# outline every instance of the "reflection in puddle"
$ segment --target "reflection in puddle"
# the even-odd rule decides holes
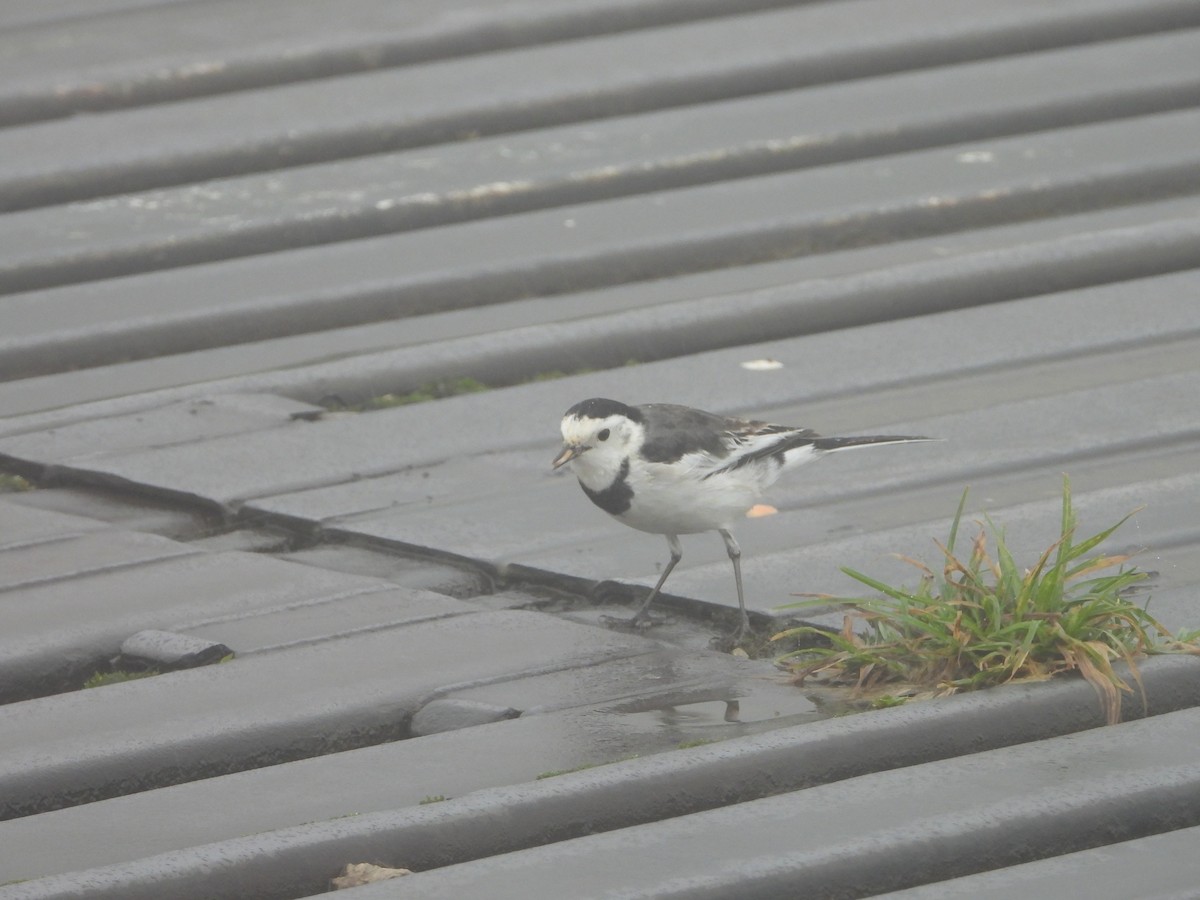
[[[764,685],[762,690],[756,690],[735,699],[716,699],[677,703],[646,709],[632,709],[628,706],[615,717],[617,727],[628,734],[653,735],[679,743],[690,743],[717,740],[774,729],[783,726],[828,718],[804,694],[794,688],[775,690],[774,686]]]

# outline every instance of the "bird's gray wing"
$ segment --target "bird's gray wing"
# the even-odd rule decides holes
[[[728,456],[731,449],[726,435],[728,424],[736,421],[685,406],[672,404],[647,404],[635,407],[641,415],[647,436],[640,452],[649,462],[672,463],[689,454],[700,453],[719,459]]]
[[[815,444],[819,439],[817,432],[809,429],[755,422],[747,422],[745,428],[732,434],[734,444],[728,456],[710,475],[730,471],[774,457],[782,465],[786,451]]]
[[[811,430],[756,421],[721,416],[684,406],[671,404],[647,404],[636,408],[643,418],[647,436],[641,452],[649,462],[672,463],[689,454],[703,455],[711,461],[714,472],[731,470],[777,454],[781,457],[787,450],[813,442],[819,435]]]

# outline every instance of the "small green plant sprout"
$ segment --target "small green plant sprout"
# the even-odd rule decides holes
[[[489,386],[469,376],[454,378],[442,379],[426,383],[407,393],[387,393],[375,396],[352,408],[357,411],[368,411],[410,405],[470,393],[474,393],[489,390]]]
[[[1155,652],[1200,652],[1194,635],[1176,638],[1145,609],[1126,598],[1128,590],[1148,576],[1126,565],[1129,555],[1086,556],[1138,511],[1095,535],[1077,542],[1069,479],[1064,477],[1060,536],[1029,569],[1020,569],[1009,551],[1004,532],[986,517],[964,560],[955,548],[968,492],[964,490],[946,544],[937,543],[946,560],[939,574],[917,560],[899,557],[917,567],[922,575],[916,590],[897,588],[845,567],[844,573],[880,594],[859,599],[824,595],[789,606],[844,604],[849,607],[841,632],[834,634],[806,625],[775,634],[772,639],[826,637],[829,645],[797,650],[781,656],[778,663],[794,672],[798,684],[811,675],[854,686],[855,695],[872,694],[896,683],[940,695],[1018,680],[1037,680],[1076,670],[1095,688],[1108,723],[1120,721],[1121,696],[1135,690],[1113,666],[1118,661],[1126,662],[1131,680],[1142,690],[1136,659]],[[989,531],[995,546],[994,557],[988,548]]]
[[[538,774],[534,780],[544,780],[575,772],[597,767],[604,764],[597,762],[585,763],[572,768],[557,770],[551,770]]]
[[[422,403],[460,395],[487,391],[501,385],[484,383],[471,376],[463,376],[438,379],[427,382],[406,393],[389,392],[373,396],[360,403],[348,404],[333,394],[320,401],[326,408],[357,412],[364,412]],[[555,380],[570,376],[590,373],[598,370],[590,367],[580,367],[569,371],[561,370],[548,370],[537,372],[515,383],[524,384]],[[629,359],[623,364],[627,367],[640,365],[640,360]]]
[[[34,486],[30,481],[19,475],[0,472],[0,493],[5,493],[24,492],[33,490]]]
[[[148,670],[132,672],[122,670],[96,672],[84,681],[83,688],[90,689],[154,676],[160,673],[155,670]]]
[[[557,770],[552,770],[541,773],[536,776],[534,780],[543,780],[590,769],[609,764],[608,762],[590,762],[581,764],[572,768]],[[631,754],[609,762],[618,762],[638,758],[640,754]]]

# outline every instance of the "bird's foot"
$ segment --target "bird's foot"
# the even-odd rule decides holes
[[[662,617],[656,617],[644,613],[630,617],[622,617],[602,615],[599,620],[605,627],[615,630],[637,633],[643,632],[653,627],[670,623],[671,619]]]
[[[730,634],[714,636],[709,643],[710,648],[728,653],[739,647],[744,647],[754,641],[756,637],[752,629],[748,618],[743,618],[737,628]]]

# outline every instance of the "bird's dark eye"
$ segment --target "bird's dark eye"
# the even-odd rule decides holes
[[[610,429],[606,428],[597,433],[597,439],[602,442],[607,440],[610,435]]]

